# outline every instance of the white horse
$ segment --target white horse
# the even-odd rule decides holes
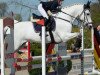
[[[52,32],[54,36],[55,42],[59,43],[60,42],[65,42],[72,38],[76,37],[78,34],[79,33],[71,33],[72,29],[72,24],[75,19],[76,18],[77,18],[83,22],[84,22],[84,25],[87,25],[92,26],[92,22],[90,12],[88,7],[85,7],[90,5],[86,4],[87,5],[78,4],[76,5],[73,5],[68,7],[64,7],[60,10],[63,12],[57,12],[59,13],[52,15],[57,17],[55,18],[54,18],[56,23],[56,27],[55,31],[52,31]],[[38,35],[40,34],[35,32],[33,27],[33,23],[29,21],[25,21],[23,22],[19,22],[14,24],[14,49],[15,47],[14,51],[18,50],[21,45],[29,40],[35,42],[41,43],[41,37]],[[47,36],[46,39],[46,43],[50,43],[51,41],[50,36]],[[47,34],[49,35],[48,31]]]
[[[62,8],[61,11],[63,12],[58,12],[57,14],[53,14],[53,16],[57,16],[54,18],[56,23],[56,27],[55,31],[52,31],[55,41],[55,42],[59,43],[60,42],[67,42],[68,40],[73,38],[77,36],[79,33],[71,33],[72,29],[72,24],[75,19],[76,18],[80,20],[80,21],[84,23],[84,25],[92,26],[92,22],[90,13],[89,8],[89,3],[88,3],[84,5],[80,4],[76,5],[74,5],[67,7]],[[23,43],[27,42],[29,40],[35,42],[41,43],[41,36],[40,38],[39,33],[36,33],[33,27],[33,23],[29,21],[24,21],[26,22],[19,22],[14,24],[14,51],[11,52],[14,53],[12,52],[17,51]],[[46,43],[50,43],[51,41],[50,36],[47,36],[46,39]],[[3,30],[5,30],[4,33],[6,30],[9,31],[7,27]],[[0,20],[0,24],[2,20],[3,21],[1,18]],[[49,32],[46,33],[49,35]],[[15,19],[14,22],[16,22]]]

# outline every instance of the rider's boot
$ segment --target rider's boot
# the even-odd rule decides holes
[[[46,31],[49,31],[51,23],[50,17],[49,15],[49,19],[45,18],[45,21]]]
[[[49,22],[49,19],[45,18],[44,17],[45,23],[45,25],[46,27]]]
[[[46,28],[46,32],[48,30],[48,26],[49,20],[50,19],[44,18],[45,22],[45,24],[44,24]],[[40,37],[42,33],[42,32],[42,29],[39,35]],[[47,33],[46,36],[48,36]]]

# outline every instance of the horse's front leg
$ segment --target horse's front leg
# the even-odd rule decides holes
[[[63,40],[63,42],[65,42],[73,38],[78,36],[80,33],[67,33]]]

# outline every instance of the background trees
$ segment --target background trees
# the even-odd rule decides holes
[[[3,17],[5,14],[7,10],[8,6],[6,3],[2,2],[0,4],[0,17]]]
[[[100,0],[98,0],[98,2],[97,3],[93,3],[91,6],[91,14],[94,26],[100,25]]]
[[[18,21],[22,21],[22,16],[19,14],[15,14],[14,16],[14,20],[15,19]]]
[[[100,5],[100,0],[98,0],[98,1]]]
[[[0,2],[0,19],[2,17],[11,15],[11,11],[9,12],[7,11],[9,8],[7,3],[5,2]],[[22,21],[22,17],[21,14],[16,13],[16,15],[14,12],[14,19],[16,19],[18,21]]]

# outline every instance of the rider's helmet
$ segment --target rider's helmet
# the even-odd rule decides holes
[[[61,4],[63,3],[61,2],[65,0],[47,0],[50,1],[57,1],[60,6]]]

